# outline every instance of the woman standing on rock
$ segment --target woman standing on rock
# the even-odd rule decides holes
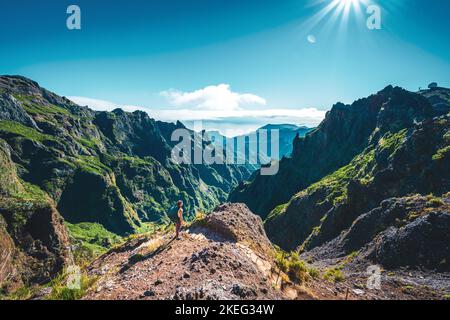
[[[172,207],[169,212],[169,216],[173,223],[175,224],[176,234],[175,238],[178,240],[179,238],[180,240],[179,235],[183,221],[183,201],[179,200],[176,207]]]

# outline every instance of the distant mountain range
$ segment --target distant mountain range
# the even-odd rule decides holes
[[[206,134],[208,138],[212,140],[216,144],[227,145],[227,142],[234,141],[234,145],[238,143],[237,141],[241,141],[245,143],[245,155],[246,159],[251,159],[253,155],[256,159],[256,155],[261,155],[263,162],[267,162],[270,158],[272,159],[279,160],[284,157],[289,157],[292,152],[294,137],[303,137],[313,129],[303,126],[299,126],[292,124],[269,124],[257,129],[253,132],[235,137],[226,137],[217,131],[207,131]],[[266,145],[267,153],[260,152],[259,148],[254,148],[250,150],[249,146],[252,145],[257,146],[260,140],[262,130],[265,131],[267,135],[267,139],[264,144]],[[279,153],[272,155],[270,152],[273,142],[271,133],[271,130],[277,130],[279,137],[278,141],[279,147],[278,146]],[[241,154],[242,158],[244,155],[242,152]],[[236,150],[236,158],[238,152]]]

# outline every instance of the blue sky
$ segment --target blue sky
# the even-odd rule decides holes
[[[350,0],[239,0],[165,0],[157,1],[55,0],[27,1],[0,1],[0,74],[19,74],[32,78],[48,89],[99,109],[110,109],[118,105],[130,111],[137,108],[147,110],[152,117],[172,121],[179,118],[183,121],[203,120],[206,129],[229,129],[233,132],[248,131],[267,122],[290,122],[315,126],[334,102],[349,102],[377,91],[389,84],[398,85],[414,91],[433,81],[450,88],[450,2],[441,0],[398,0],[394,1]],[[382,30],[369,30],[366,26],[366,7],[372,4],[381,6]],[[73,3],[81,8],[81,30],[68,30],[66,26],[66,9]],[[333,7],[324,15],[326,7]],[[347,13],[345,1],[349,1]]]

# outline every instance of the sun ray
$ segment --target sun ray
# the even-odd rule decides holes
[[[339,4],[341,0],[332,0],[329,4],[322,9],[310,18],[304,23],[303,24],[302,29],[307,30],[308,32],[315,28],[329,13],[331,13],[334,8]],[[323,2],[322,0],[321,3]]]
[[[362,22],[364,13],[362,7],[362,6],[366,7],[370,4],[370,0],[320,0],[313,2],[313,6],[325,3],[327,3],[324,7],[315,14],[304,23],[302,27],[309,32],[313,29],[322,21],[328,16],[331,18],[327,21],[326,25],[334,24],[339,17],[339,30],[343,32],[346,28],[349,22],[350,18],[354,16],[358,22]]]

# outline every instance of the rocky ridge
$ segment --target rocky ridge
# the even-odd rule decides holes
[[[88,269],[89,275],[98,277],[95,287],[90,290],[84,299],[247,299],[279,299],[286,298],[284,293],[272,285],[275,275],[272,271],[274,264],[274,254],[272,246],[265,234],[261,219],[250,212],[244,204],[224,204],[217,208],[203,220],[198,221],[183,232],[180,240],[175,240],[172,233],[144,238],[135,239],[99,258]]]

